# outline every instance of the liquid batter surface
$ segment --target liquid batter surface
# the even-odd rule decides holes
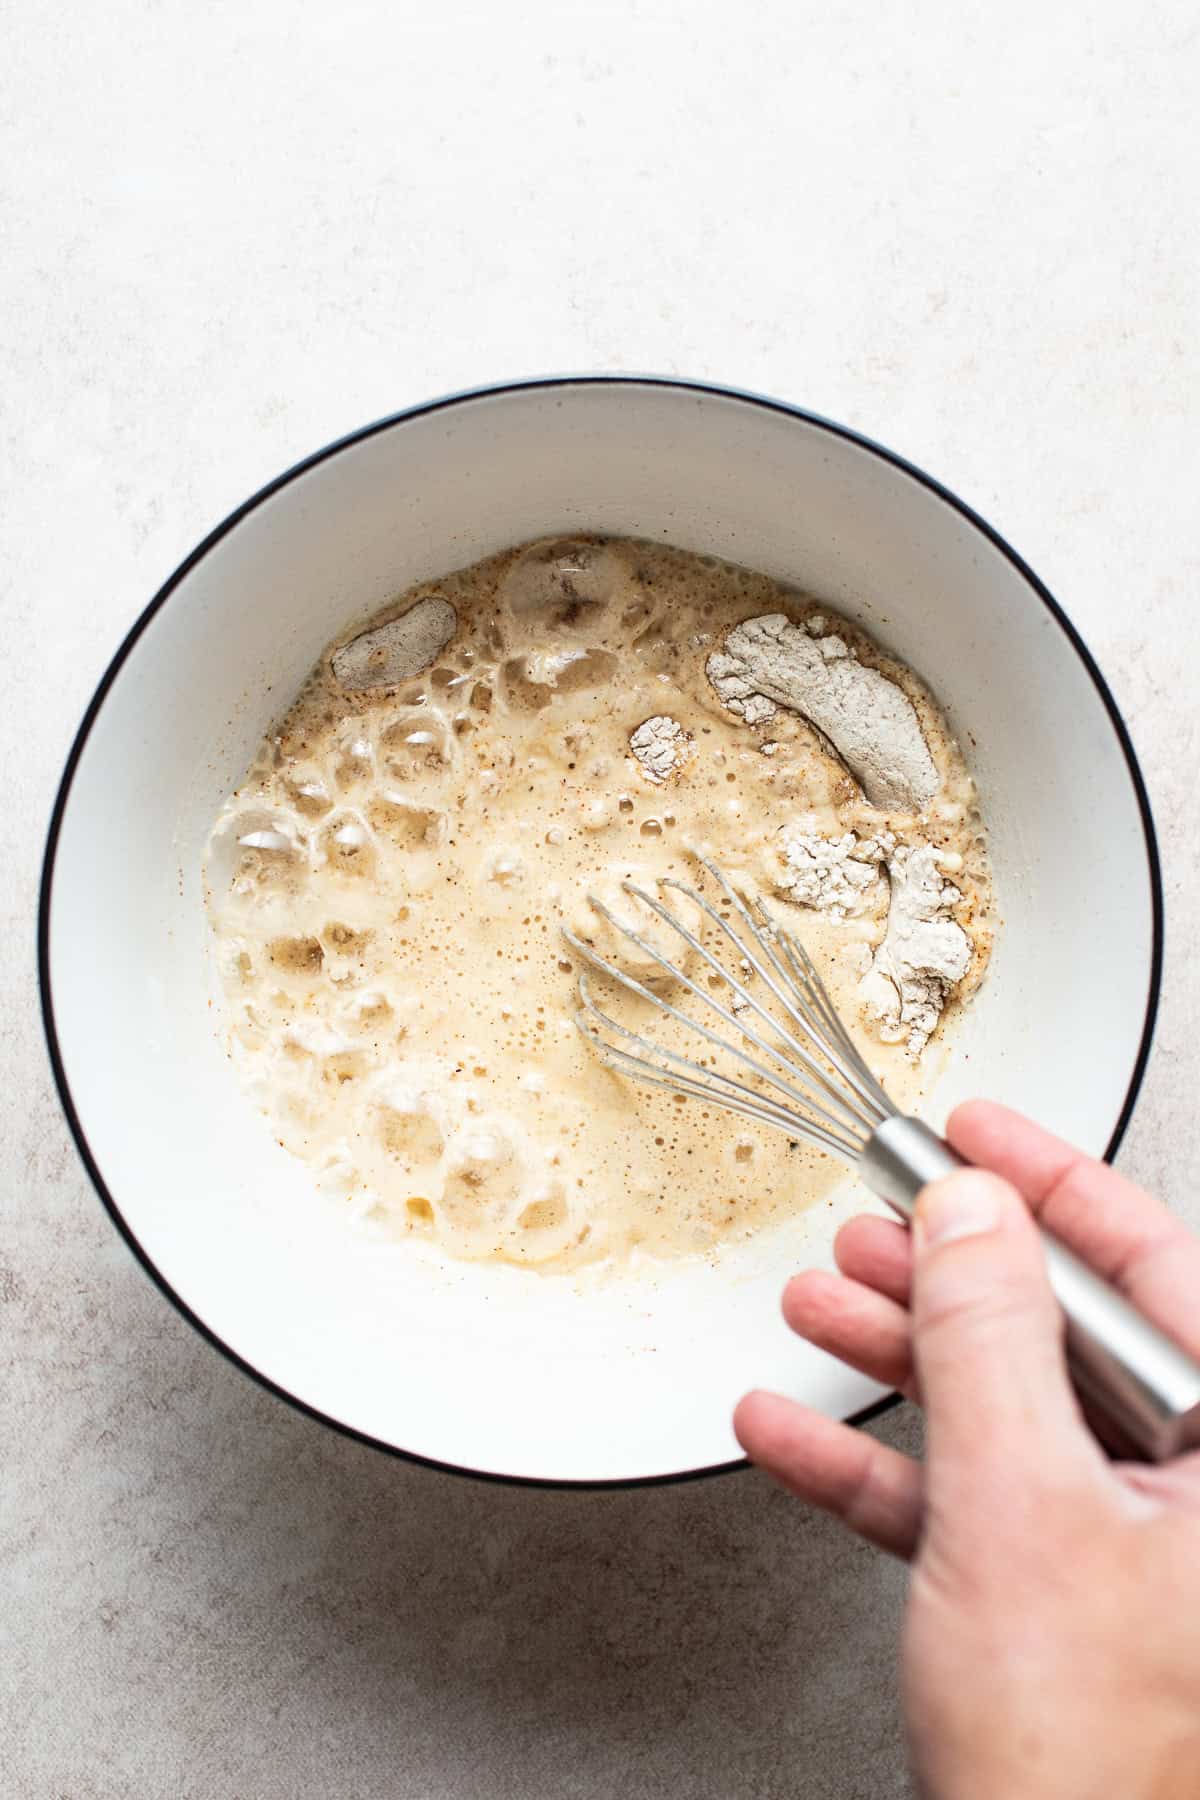
[[[763,576],[668,547],[581,537],[523,547],[404,594],[374,624],[334,642],[215,823],[207,865],[209,910],[226,1001],[230,1054],[281,1143],[311,1166],[335,1201],[379,1233],[430,1238],[452,1254],[564,1269],[593,1260],[700,1253],[792,1214],[822,1196],[842,1174],[832,1159],[775,1131],[625,1080],[600,1064],[575,1027],[577,972],[561,936],[563,924],[643,977],[650,973],[586,903],[590,892],[633,920],[622,880],[696,879],[695,846],[786,915],[898,1104],[915,1105],[925,1070],[983,972],[990,944],[990,888],[984,835],[963,761],[921,684],[843,620]],[[634,995],[604,994],[621,1019],[682,1045]]]

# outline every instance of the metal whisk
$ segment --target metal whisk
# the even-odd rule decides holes
[[[673,877],[657,884],[682,896],[716,928],[716,951],[657,895],[627,880],[622,888],[667,926],[710,971],[706,982],[696,981],[640,930],[592,896],[589,903],[611,928],[660,968],[670,985],[662,993],[608,961],[571,931],[564,934],[572,949],[588,964],[698,1036],[698,1061],[617,1021],[599,1005],[585,973],[580,973],[578,1026],[604,1063],[620,1073],[765,1123],[843,1158],[906,1221],[923,1186],[963,1166],[961,1158],[920,1120],[900,1113],[872,1072],[839,1016],[808,952],[758,899],[741,894],[715,862],[697,858],[722,895],[722,907]],[[1066,1348],[1076,1389],[1102,1423],[1111,1447],[1159,1462],[1200,1444],[1200,1366],[1047,1232],[1043,1233],[1048,1275],[1064,1315]],[[681,987],[708,1009],[696,1018],[666,996]]]

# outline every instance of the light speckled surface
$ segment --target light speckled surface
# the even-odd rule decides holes
[[[52,1098],[34,1007],[32,918],[42,830],[69,735],[116,642],[154,588],[212,524],[279,468],[368,417],[469,382],[565,368],[653,369],[758,386],[869,430],[950,482],[1003,530],[1057,592],[1089,639],[1130,718],[1163,837],[1170,930],[1160,1042],[1121,1162],[1200,1223],[1194,1051],[1200,984],[1188,934],[1200,927],[1194,816],[1197,665],[1200,185],[1191,121],[1200,45],[1186,7],[906,6],[616,0],[605,7],[496,9],[450,0],[431,12],[369,0],[326,9],[130,0],[61,17],[20,0],[6,11],[0,285],[3,303],[4,640],[56,645],[10,665],[1,714],[10,799],[2,894],[3,1318],[15,1365],[3,1427],[4,1790],[16,1800],[166,1795],[285,1800],[300,1793],[434,1800],[603,1795],[890,1800],[906,1791],[892,1675],[903,1575],[749,1475],[649,1494],[556,1495],[458,1483],[343,1442],[256,1390],[194,1336],[142,1277],[88,1191]],[[885,1435],[913,1444],[915,1422],[899,1413]]]

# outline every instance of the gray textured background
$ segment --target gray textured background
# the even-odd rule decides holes
[[[1121,1163],[1200,1221],[1194,1094],[1197,704],[1200,170],[1190,118],[1200,63],[1192,8],[959,4],[629,1],[593,6],[347,3],[334,7],[122,0],[71,17],[19,0],[7,6],[0,89],[4,698],[0,718],[9,801],[0,880],[4,926],[0,1311],[10,1358],[3,1452],[3,1790],[17,1800],[174,1796],[283,1800],[302,1793],[429,1800],[587,1795],[889,1799],[906,1791],[892,1674],[903,1574],[749,1475],[651,1493],[558,1496],[456,1482],[343,1442],[259,1392],[190,1334],[132,1264],[84,1183],[52,1099],[34,1004],[32,909],[44,821],[71,731],[116,641],[150,594],[205,531],[265,478],[334,435],[391,408],[473,381],[568,368],[655,369],[761,387],[872,431],[952,484],[1008,534],[1068,606],[1112,679],[1143,757],[1162,832],[1171,931],[1159,1048]],[[885,1434],[912,1443],[915,1423],[901,1413]]]

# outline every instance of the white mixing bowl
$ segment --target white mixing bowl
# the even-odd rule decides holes
[[[790,1270],[828,1262],[834,1227],[862,1198],[847,1179],[835,1201],[724,1256],[597,1286],[506,1267],[467,1265],[358,1237],[242,1095],[214,1030],[200,873],[202,848],[217,808],[328,639],[411,584],[537,535],[585,530],[662,539],[795,581],[849,615],[928,680],[969,755],[989,826],[1002,925],[986,985],[957,1033],[952,1061],[928,1111],[935,1124],[957,1098],[985,1092],[1029,1111],[1094,1152],[1112,1152],[1128,1117],[1147,1055],[1159,980],[1162,904],[1151,816],[1128,736],[1096,666],[1059,608],[1018,556],[950,493],[887,451],[834,424],[755,396],[665,380],[575,377],[466,393],[386,419],[318,453],[252,498],[193,553],[139,618],[102,681],[73,746],[52,821],[42,893],[41,973],[47,1035],[63,1104],[91,1179],[131,1247],[174,1304],[245,1370],[320,1418],[387,1448],[475,1473],[567,1482],[625,1482],[717,1470],[739,1460],[729,1413],[751,1384],[788,1391],[835,1415],[862,1416],[882,1390],[790,1336],[779,1318],[779,1291]]]

